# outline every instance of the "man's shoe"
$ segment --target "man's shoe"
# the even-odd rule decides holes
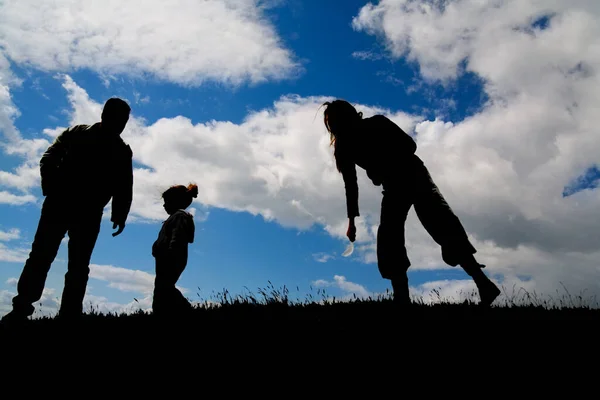
[[[19,325],[24,323],[28,321],[28,315],[25,313],[14,310],[13,310],[7,314],[0,320],[0,324],[4,326],[13,325]]]

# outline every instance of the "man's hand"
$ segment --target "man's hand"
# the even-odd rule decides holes
[[[356,238],[356,227],[354,221],[354,219],[349,219],[349,223],[346,235],[348,235],[347,236],[351,242],[354,242]]]
[[[112,234],[113,237],[117,236],[122,233],[125,227],[125,225],[124,223],[120,224],[115,222],[113,224],[113,229],[116,229],[118,225],[118,230]]]

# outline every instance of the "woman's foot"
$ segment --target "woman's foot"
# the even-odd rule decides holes
[[[489,278],[485,277],[486,279],[479,282],[476,282],[478,289],[480,297],[480,304],[485,307],[490,306],[501,293],[500,289],[492,282]]]
[[[467,274],[472,277],[478,289],[480,297],[480,304],[486,307],[492,304],[501,293],[500,289],[484,274],[482,270],[485,266],[477,262],[474,257],[470,257],[469,260],[461,265]]]

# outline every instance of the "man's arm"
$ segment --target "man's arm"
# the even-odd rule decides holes
[[[56,183],[58,169],[63,158],[65,156],[72,133],[72,128],[68,128],[59,135],[43,154],[39,162],[40,167],[41,187],[43,196],[46,196],[51,193]]]
[[[125,225],[132,204],[133,194],[133,167],[132,162],[133,154],[129,145],[126,145],[125,158],[120,163],[121,168],[119,169],[113,194],[112,203],[111,222],[113,222],[114,226],[119,225],[120,227],[119,231],[122,231]]]

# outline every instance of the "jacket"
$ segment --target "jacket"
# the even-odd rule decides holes
[[[100,122],[92,125],[76,125],[67,129],[60,134],[42,155],[40,162],[41,188],[44,196],[60,196],[67,201],[77,202],[82,205],[83,209],[103,209],[112,198],[112,205],[111,222],[125,224],[131,207],[133,195],[133,167],[132,163],[133,153],[129,145],[125,144],[121,137],[106,134],[102,129]]]
[[[373,183],[378,186],[391,179],[401,168],[406,167],[413,158],[417,149],[417,145],[413,138],[392,121],[383,115],[376,115],[371,117],[362,119],[350,136],[346,138],[336,139],[336,145],[335,156],[337,165],[343,177],[345,188],[348,219],[360,216],[358,201],[358,188],[356,166],[363,168]]]
[[[188,212],[184,210],[178,210],[170,216],[164,221],[157,239],[153,244],[152,249],[152,255],[156,258],[165,258],[174,259],[178,261],[187,262],[187,256],[188,244],[194,242],[195,226],[192,215]]]

